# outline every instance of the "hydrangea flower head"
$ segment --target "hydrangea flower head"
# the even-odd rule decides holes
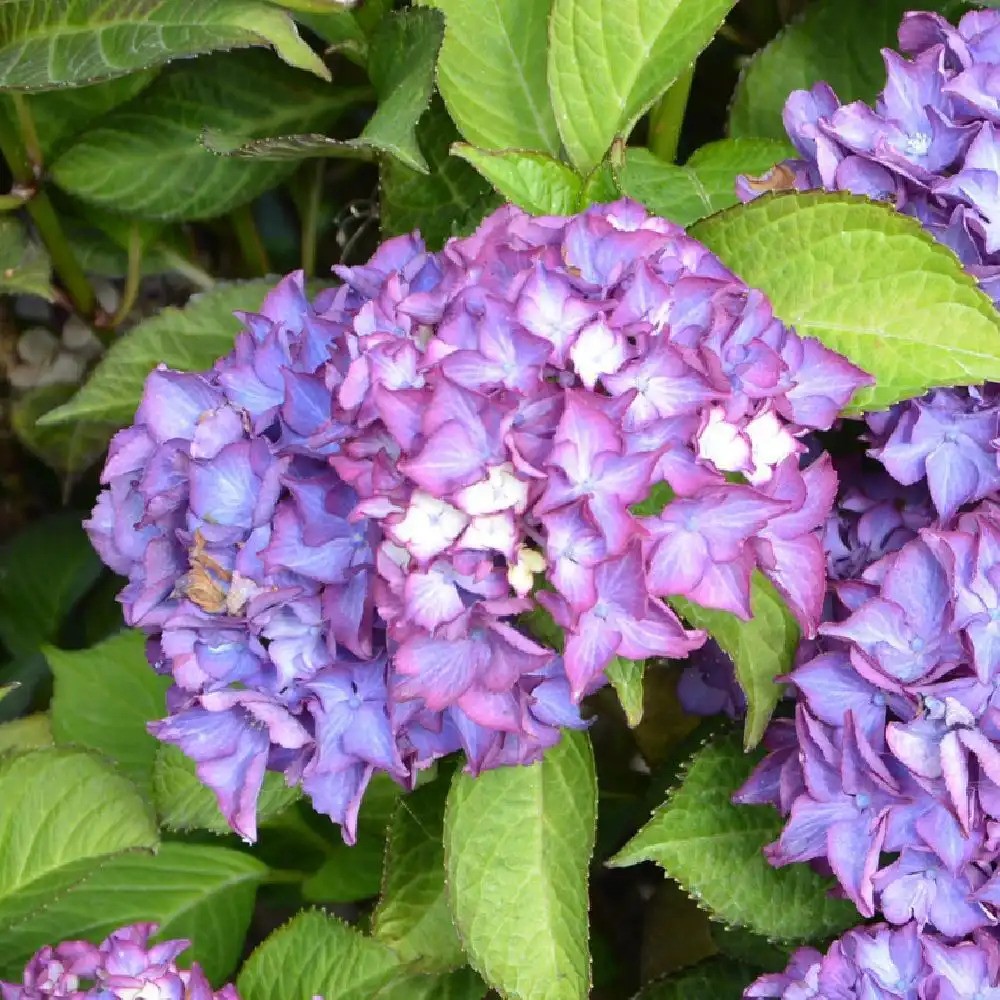
[[[939,1000],[996,1000],[1000,995],[1000,942],[994,932],[980,932],[970,939],[954,942],[929,933],[920,933],[914,923],[898,929],[880,923],[851,930],[832,944],[824,955],[812,948],[800,948],[793,954],[785,972],[762,976],[745,991],[745,998],[770,998],[774,1000],[805,1000],[809,998],[837,1000],[914,1000],[918,997]]]
[[[182,940],[151,943],[150,939],[157,929],[155,924],[136,924],[113,932],[99,946],[83,941],[69,941],[43,948],[29,961],[21,984],[0,982],[0,997],[4,1000],[44,1000],[51,997],[66,1000],[218,1000],[240,1000],[236,988],[230,984],[215,992],[197,963],[186,969],[178,968],[177,959],[190,946],[190,942]]]
[[[681,229],[624,200],[570,217],[533,218],[508,205],[490,216],[475,234],[429,254],[416,236],[388,240],[365,266],[335,269],[343,283],[308,300],[299,274],[285,279],[246,323],[233,351],[207,373],[152,372],[134,425],[114,438],[89,533],[106,562],[130,580],[121,597],[128,623],[148,632],[150,662],[173,678],[168,717],[152,729],[192,757],[236,830],[253,839],[256,800],[266,769],[281,771],[352,837],[361,795],[376,770],[408,787],[434,759],[464,749],[470,770],[535,761],[565,726],[582,726],[578,702],[598,685],[614,656],[683,658],[705,635],[686,629],[662,599],[675,594],[748,617],[750,576],[759,567],[786,596],[808,632],[819,622],[823,594],[800,583],[823,572],[822,532],[836,481],[828,459],[802,467],[802,434],[829,425],[866,376],[846,360],[781,326],[762,295],[749,289]],[[563,656],[533,637],[522,622],[540,603],[566,632]],[[674,502],[649,503],[655,487]]]

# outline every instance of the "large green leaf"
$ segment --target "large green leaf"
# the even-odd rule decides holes
[[[135,788],[107,762],[88,751],[63,748],[42,748],[0,756],[0,932],[50,905],[54,896],[69,889],[92,871],[98,861],[123,852],[156,846],[157,838],[155,819]]]
[[[42,945],[67,938],[99,941],[117,927],[139,922],[156,922],[162,939],[189,939],[193,943],[184,960],[197,960],[213,981],[224,980],[238,963],[258,884],[268,869],[248,854],[220,847],[168,842],[154,855],[133,852],[110,859],[26,921],[0,932],[0,975],[17,976],[32,953]]]
[[[586,733],[564,732],[560,743],[547,752],[543,761],[530,766],[499,768],[474,778],[462,773],[455,777],[449,797],[444,834],[449,896],[455,923],[472,964],[500,993],[526,1000],[581,1000],[590,994],[590,961],[588,939],[588,870],[594,845],[596,812],[596,780],[592,750]]]
[[[45,160],[68,139],[81,133],[93,123],[119,105],[133,98],[155,79],[156,69],[136,72],[95,84],[27,95],[23,98],[32,117],[41,149]],[[15,120],[11,103],[6,100],[0,107],[0,111],[10,122]]]
[[[390,949],[379,942],[318,911],[307,911],[299,914],[260,945],[243,966],[237,984],[241,1000],[274,1000],[278,997],[299,1000],[321,995],[331,1000],[371,1000],[399,971],[398,961]]]
[[[251,281],[219,285],[211,291],[193,296],[183,308],[167,307],[117,340],[98,365],[86,383],[71,401],[48,414],[42,423],[51,424],[72,421],[108,422],[123,426],[131,420],[140,401],[144,382],[150,371],[160,363],[177,370],[196,371],[207,369],[221,356],[231,350],[242,325],[233,314],[235,310],[256,311],[269,290],[274,287],[275,279],[265,278]]]
[[[273,6],[253,0],[136,0],[127,4],[88,0],[5,0],[0,6],[0,88],[12,90],[47,90],[96,82],[159,65],[175,58],[235,47],[271,45],[287,63],[329,79],[327,68],[298,35],[290,17]]]
[[[51,746],[53,742],[50,721],[47,713],[36,713],[0,723],[0,753],[13,750],[22,750],[31,748]],[[0,698],[3,698],[4,688],[0,688]]]
[[[71,652],[48,647],[44,653],[56,679],[51,708],[53,734],[57,743],[75,744],[97,750],[117,762],[120,769],[152,800],[153,772],[158,743],[147,730],[147,723],[161,718],[166,714],[165,697],[170,680],[155,673],[145,656],[145,637],[137,631],[124,631],[88,649]]]
[[[644,148],[629,148],[624,166],[617,177],[622,192],[642,203],[652,212],[686,227],[703,218],[738,203],[735,187],[736,178],[741,174],[757,175],[762,173],[793,152],[788,144],[770,140],[723,140],[705,145],[697,150],[683,166],[667,163]]]
[[[194,763],[177,746],[166,744],[157,749],[153,775],[155,802],[161,823],[165,828],[176,831],[206,830],[219,834],[230,834],[232,830],[220,811],[215,794],[197,778]],[[282,775],[270,771],[265,777],[257,808],[257,818],[259,826],[280,813],[300,797],[299,789],[287,787]]]
[[[12,216],[0,216],[0,294],[26,294],[35,295],[51,301],[55,297],[51,282],[51,266],[48,255],[43,247],[29,236],[20,220]]]
[[[541,151],[558,156],[562,145],[546,89],[547,24],[551,0],[418,0],[441,9],[446,17],[445,39],[438,65],[438,86],[451,115],[465,139],[473,145],[489,149],[516,148]]]
[[[439,101],[434,101],[419,125],[417,132],[421,150],[431,170],[427,176],[388,157],[380,165],[380,205],[383,236],[396,235],[418,229],[431,249],[438,249],[448,237],[460,234],[474,227],[499,201],[486,180],[470,165],[448,154],[452,143],[458,137],[453,124]]]
[[[801,941],[832,935],[856,923],[858,914],[850,902],[828,896],[829,883],[803,864],[773,869],[761,849],[781,833],[782,820],[771,806],[736,806],[731,801],[732,794],[747,778],[761,754],[745,754],[735,733],[705,746],[689,762],[681,782],[642,830],[608,864],[615,868],[653,860],[718,920],[748,928],[771,938]]]
[[[482,980],[472,969],[463,968],[449,972],[437,974],[425,974],[413,972],[404,973],[374,994],[373,1000],[482,1000],[489,990]]]
[[[741,1000],[744,990],[756,978],[757,972],[749,965],[727,960],[712,959],[647,985],[632,1000]]]
[[[805,14],[755,55],[743,71],[730,109],[729,132],[734,137],[769,137],[783,141],[786,135],[782,122],[782,109],[792,90],[808,88],[820,81],[829,82],[844,103],[854,100],[872,100],[885,84],[885,67],[880,54],[882,47],[896,48],[897,28],[904,13],[911,10],[941,10],[953,4],[950,0],[882,0],[874,4],[867,0],[820,0],[807,8]]]
[[[558,128],[570,158],[581,172],[589,172],[601,162],[617,135],[629,133],[637,120],[692,63],[712,37],[737,0],[553,0],[548,59],[548,81]]]
[[[392,8],[394,0],[368,0],[361,6],[350,9],[327,2],[324,9],[296,11],[296,19],[308,27],[327,43],[329,51],[339,52],[362,67],[367,65],[369,39],[387,12]]]
[[[568,215],[578,211],[583,195],[583,178],[571,168],[546,154],[519,150],[488,151],[460,142],[452,147],[452,154],[460,157],[473,165],[494,187],[507,200],[534,214]]]
[[[205,128],[235,134],[246,140],[277,133],[329,128],[356,95],[352,90],[343,91],[288,68],[264,52],[237,52],[170,66],[136,99],[108,115],[58,157],[50,171],[59,187],[87,202],[142,218],[167,219],[197,219],[218,216],[266,191],[289,175],[295,166],[287,163],[249,162],[216,156],[198,142]]]
[[[55,638],[66,615],[97,579],[101,571],[101,563],[82,528],[80,516],[68,513],[51,516],[37,520],[12,538],[0,551],[0,640],[14,656],[27,656]]]
[[[761,288],[770,298],[776,315],[803,336],[814,336],[873,375],[877,385],[857,392],[848,412],[880,408],[921,394],[932,386],[969,385],[1000,378],[1000,315],[951,250],[936,242],[916,221],[892,210],[889,206],[842,193],[810,192],[763,197],[749,204],[727,210],[696,225],[691,231],[752,287]]]
[[[752,619],[745,622],[730,612],[703,608],[682,598],[671,598],[671,604],[693,626],[707,631],[734,662],[737,679],[748,701],[744,732],[744,745],[748,750],[759,744],[782,691],[775,678],[791,670],[800,636],[800,629],[783,600],[769,580],[757,571],[751,581],[751,601]]]
[[[441,971],[463,965],[465,961],[461,945],[453,924],[446,893],[443,835],[445,804],[448,796],[449,782],[437,779],[408,796],[400,798],[390,826],[381,899],[373,917],[373,934],[392,948],[401,960],[427,971]]]
[[[429,170],[417,142],[416,126],[429,104],[433,90],[434,68],[443,32],[441,17],[435,10],[412,10],[387,16],[371,41],[369,73],[379,99],[378,107],[357,139],[339,140],[319,134],[296,134],[267,137],[245,142],[229,133],[213,129],[204,134],[201,141],[209,150],[224,156],[280,162],[320,156],[329,157],[368,158],[376,152],[391,155],[410,168],[425,173]]]

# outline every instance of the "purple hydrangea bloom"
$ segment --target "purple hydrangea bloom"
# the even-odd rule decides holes
[[[894,924],[912,920],[954,937],[998,922],[1000,855],[1000,744],[1000,512],[989,502],[958,517],[952,529],[931,525],[863,570],[847,616],[821,625],[821,651],[786,677],[799,694],[793,737],[787,722],[775,723],[771,752],[737,796],[741,802],[770,802],[789,818],[781,836],[766,852],[773,864],[807,861],[829,864],[844,891],[867,917],[878,910]]]
[[[166,718],[151,728],[190,755],[237,832],[254,838],[256,801],[266,769],[281,771],[353,837],[360,798],[375,771],[408,787],[438,756],[464,749],[470,770],[535,761],[566,726],[582,726],[578,702],[599,685],[613,656],[681,658],[704,641],[704,633],[687,630],[661,598],[677,595],[748,617],[750,576],[757,567],[774,581],[811,634],[820,618],[823,590],[801,583],[822,578],[825,556],[819,539],[835,492],[835,474],[822,456],[803,468],[803,434],[829,425],[866,376],[842,358],[780,325],[763,295],[748,289],[683,230],[624,200],[567,218],[533,218],[508,205],[489,217],[475,234],[430,255],[416,236],[389,240],[365,266],[336,269],[343,283],[308,301],[299,274],[285,279],[246,323],[233,352],[206,373],[152,372],[133,426],[114,438],[89,533],[106,563],[130,579],[121,596],[127,622],[148,632],[153,666],[173,677]],[[566,631],[565,656],[538,642],[520,624],[537,599]],[[662,511],[642,506],[661,483],[677,498]]]
[[[928,933],[920,933],[913,922],[898,929],[881,924],[853,929],[834,942],[824,955],[812,948],[797,949],[784,972],[762,976],[743,993],[746,998],[771,998],[775,1000],[821,1000],[918,1000],[997,1000],[1000,996],[1000,943],[995,932],[978,932],[974,937],[956,942]]]
[[[50,997],[68,1000],[134,1000],[140,998],[171,1000],[240,1000],[236,988],[230,984],[215,992],[196,962],[187,969],[178,968],[177,959],[190,945],[189,941],[180,940],[151,943],[150,939],[157,929],[156,924],[136,924],[113,932],[102,944],[94,945],[85,941],[70,941],[42,948],[26,965],[22,984],[0,982],[0,997],[4,1000],[43,1000]]]
[[[733,661],[711,638],[698,650],[691,654],[678,679],[677,690],[678,698],[685,712],[700,716],[708,716],[724,713],[734,720],[742,717],[746,710],[745,695],[737,683]]]

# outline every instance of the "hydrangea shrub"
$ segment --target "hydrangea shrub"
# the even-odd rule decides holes
[[[12,184],[0,200],[0,291],[11,295],[13,426],[20,446],[60,472],[71,511],[35,523],[0,551],[0,996],[131,1000],[541,1000],[710,998],[981,1000],[1000,995],[1000,312],[1000,10],[865,0],[712,0],[287,1],[60,5],[22,0],[0,17],[0,147]],[[736,83],[728,140],[715,137],[706,73],[760,49]],[[899,43],[877,52],[883,26]]]

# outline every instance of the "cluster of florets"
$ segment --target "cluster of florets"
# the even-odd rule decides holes
[[[832,944],[825,955],[811,948],[801,948],[795,952],[785,973],[764,975],[746,990],[744,997],[789,1000],[914,1000],[918,997],[930,1000],[992,1000],[1000,994],[996,984],[1000,975],[1000,944],[994,932],[978,932],[972,940],[953,943],[933,934],[919,934],[914,923],[900,929],[878,924],[850,931]]]
[[[784,124],[800,158],[786,161],[758,180],[740,179],[739,192],[747,200],[771,190],[840,189],[891,203],[899,210],[918,219],[937,239],[951,247],[994,299],[1000,298],[1000,110],[995,81],[1000,68],[1000,10],[967,12],[956,28],[939,15],[923,11],[906,14],[899,30],[900,53],[883,49],[888,82],[873,107],[859,101],[843,105],[825,82],[790,95],[784,110]]]
[[[70,941],[42,948],[27,964],[21,984],[0,982],[0,997],[4,1000],[44,1000],[51,997],[66,1000],[135,1000],[139,998],[160,998],[172,1000],[240,1000],[236,988],[230,984],[215,992],[196,962],[187,970],[178,968],[177,959],[191,944],[186,940],[175,940],[151,944],[150,937],[158,930],[155,924],[137,924],[113,932],[102,944],[96,945],[86,941]]]
[[[475,234],[429,254],[415,236],[390,240],[366,266],[337,269],[343,283],[308,302],[297,275],[284,280],[246,324],[233,352],[204,375],[157,370],[150,376],[134,426],[115,437],[89,532],[106,562],[131,581],[121,595],[128,623],[150,633],[150,661],[173,677],[168,718],[152,728],[191,756],[237,831],[253,838],[256,797],[266,768],[282,771],[351,835],[361,794],[375,769],[406,785],[438,756],[464,749],[471,770],[534,761],[564,726],[581,726],[578,701],[602,682],[612,658],[682,657],[705,638],[685,629],[661,598],[677,595],[748,618],[750,577],[757,567],[772,579],[809,632],[819,621],[824,585],[821,533],[837,480],[825,455],[801,470],[802,433],[829,425],[866,376],[843,359],[780,325],[762,294],[750,290],[680,228],[621,201],[568,218],[533,218],[509,206],[489,217]],[[522,616],[541,605],[565,632],[563,655],[531,638]]]
[[[1000,508],[989,502],[959,516],[954,526],[922,528],[913,540],[868,566],[858,579],[834,586],[845,607],[846,617],[819,626],[825,649],[787,676],[799,695],[795,719],[775,722],[769,735],[770,753],[738,795],[740,802],[771,802],[790,818],[779,840],[766,850],[773,864],[818,860],[827,864],[865,917],[879,909],[892,924],[913,920],[953,936],[996,923],[1000,900]]]

